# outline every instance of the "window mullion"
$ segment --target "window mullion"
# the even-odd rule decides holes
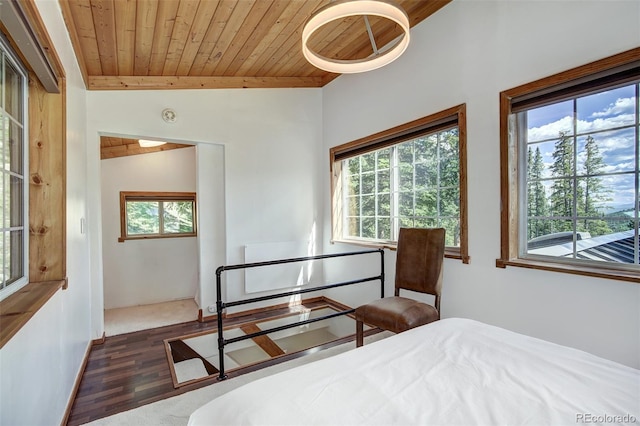
[[[164,201],[159,201],[158,203],[159,225],[159,234],[162,235],[164,234]]]
[[[411,158],[413,162],[413,172],[411,177],[413,181],[411,185],[412,186],[411,190],[412,194],[411,201],[413,204],[413,226],[416,226],[416,220],[418,220],[418,216],[416,210],[418,203],[416,189],[416,176],[417,176],[416,172],[417,168],[416,155],[416,143],[415,138],[411,144]]]
[[[375,236],[374,238],[378,239],[380,234],[378,227],[378,157],[379,153],[375,151],[374,156],[374,186],[373,190],[374,202],[374,228]]]

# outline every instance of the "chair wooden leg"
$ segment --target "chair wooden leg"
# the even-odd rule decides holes
[[[363,346],[363,322],[361,321],[356,321],[356,347],[359,347]]]

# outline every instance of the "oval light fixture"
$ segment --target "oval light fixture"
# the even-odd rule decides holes
[[[408,15],[400,6],[391,1],[385,0],[338,0],[328,4],[314,12],[305,24],[302,35],[302,50],[305,57],[312,65],[329,72],[344,74],[370,71],[386,65],[398,58],[407,49],[410,39],[410,28]],[[320,55],[309,48],[308,43],[311,36],[323,26],[333,21],[352,16],[363,16],[365,21],[374,52],[374,54],[364,59],[347,60],[333,59]],[[403,34],[393,47],[381,53],[377,48],[368,22],[367,15],[381,17],[395,22],[403,29]]]
[[[163,145],[167,143],[168,142],[156,141],[148,140],[140,139],[139,141],[138,139],[139,146],[144,148],[155,147]]]

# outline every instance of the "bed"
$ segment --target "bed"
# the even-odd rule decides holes
[[[189,426],[242,424],[299,425],[425,425],[429,424],[546,425],[605,423],[634,423],[640,421],[640,371],[590,354],[467,319],[452,318],[440,320],[332,357],[324,359],[257,380],[220,396],[201,407],[190,416]]]

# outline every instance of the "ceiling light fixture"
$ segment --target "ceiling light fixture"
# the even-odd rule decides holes
[[[144,148],[155,147],[163,145],[167,143],[167,142],[158,141],[146,140],[140,139],[139,141],[138,139],[139,146]]]
[[[398,58],[407,49],[410,38],[409,34],[410,28],[408,15],[400,6],[391,1],[385,0],[337,0],[315,11],[305,24],[302,35],[302,50],[305,57],[312,65],[329,72],[344,74],[370,71],[386,65]],[[311,36],[323,26],[333,21],[352,16],[363,16],[373,51],[372,55],[363,59],[347,60],[333,59],[320,55],[309,48],[308,43]],[[403,35],[393,44],[389,47],[379,50],[376,45],[367,15],[381,17],[396,22],[403,31]]]

